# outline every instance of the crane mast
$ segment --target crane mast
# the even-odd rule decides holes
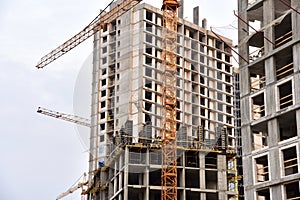
[[[162,87],[163,89],[162,93],[163,101],[163,110],[162,119],[163,124],[161,132],[162,138],[162,191],[161,200],[177,200],[177,160],[176,127],[177,127],[176,120],[176,80],[177,66],[176,62],[177,34],[177,12],[179,5],[178,0],[164,0],[162,5],[163,17],[163,44],[162,59],[163,83]]]

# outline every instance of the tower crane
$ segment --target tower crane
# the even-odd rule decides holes
[[[56,199],[57,200],[59,200],[72,193],[76,191],[76,190],[81,188],[82,189],[81,196],[81,200],[85,200],[86,189],[85,191],[84,186],[87,186],[88,182],[86,178],[86,177],[87,176],[85,172],[83,175],[83,181],[79,183],[75,186],[70,188],[65,192],[61,193]]]
[[[73,115],[63,113],[55,111],[50,110],[45,108],[39,107],[38,108],[37,113],[43,114],[48,116],[60,119],[71,122],[85,126],[90,127],[91,125],[91,123],[89,119],[87,119]]]
[[[163,12],[163,30],[162,34],[163,40],[162,62],[163,80],[162,90],[163,108],[163,112],[162,119],[163,125],[161,130],[162,140],[162,191],[161,200],[177,200],[177,164],[176,123],[176,81],[177,65],[176,61],[177,59],[176,55],[177,41],[177,11],[180,3],[176,0],[163,0],[162,10]]]
[[[162,139],[162,191],[161,200],[177,200],[177,168],[176,163],[177,157],[176,134],[176,75],[177,69],[176,64],[177,30],[177,10],[180,5],[177,0],[163,0],[162,4],[163,20],[163,35],[162,33],[163,41],[162,62],[163,82],[162,87],[163,107],[161,135]],[[104,14],[103,12],[115,1],[113,0],[93,21],[80,32],[64,43],[43,57],[40,60],[36,67],[38,68],[42,68],[71,50],[100,30],[106,27],[106,25],[137,5],[137,4],[143,0],[124,0],[108,12]],[[65,117],[59,113],[40,108],[39,108],[38,112],[44,114],[55,117],[74,122],[78,122],[81,120],[70,120],[70,117]]]

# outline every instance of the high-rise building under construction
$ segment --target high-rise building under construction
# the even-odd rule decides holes
[[[161,168],[162,160],[161,151],[162,103],[162,31],[163,19],[161,10],[150,5],[144,3],[127,12],[102,28],[94,37],[94,57],[92,105],[91,151],[89,171],[90,175],[90,186],[87,192],[90,199],[115,199],[124,200],[131,199],[148,200],[161,199]],[[218,200],[236,199],[237,187],[235,153],[235,132],[233,110],[233,68],[231,62],[231,40],[215,34],[207,29],[205,19],[199,24],[199,9],[195,7],[193,23],[183,19],[183,7],[179,11],[177,42],[177,104],[176,116],[177,122],[177,196],[179,200],[189,199]]]
[[[240,84],[241,106],[241,129],[243,153],[244,184],[245,192],[245,199],[252,199],[263,200],[272,199],[300,199],[299,182],[299,146],[300,124],[300,78],[299,73],[300,67],[300,47],[299,43],[300,35],[300,14],[299,10],[300,4],[300,0],[239,0],[237,17],[239,21],[239,42],[240,64]]]

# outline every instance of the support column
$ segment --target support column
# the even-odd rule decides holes
[[[275,61],[273,57],[271,57],[265,60],[265,67],[266,81],[266,85],[268,85],[276,81],[276,65]]]
[[[242,40],[246,37],[248,36],[249,28],[245,23],[240,20],[238,20],[238,31],[239,53],[240,55],[248,60],[249,54],[248,44]],[[248,0],[239,0],[238,3],[238,16],[247,21],[248,21],[247,16],[247,14]],[[240,68],[241,69],[245,66],[249,65],[248,64],[247,62],[240,58],[239,60]],[[242,93],[241,94],[242,96]]]
[[[194,8],[193,11],[193,22],[194,24],[199,25],[199,6],[198,6]]]
[[[292,11],[292,25],[293,39],[299,40],[300,38],[300,14],[299,14],[294,11]],[[291,3],[291,7],[297,9],[299,12],[300,2],[299,0],[292,0]],[[298,54],[293,54],[296,55],[300,55]]]
[[[242,134],[243,156],[245,156],[251,154],[252,150],[252,141],[253,141],[252,137],[252,133],[250,125],[246,125],[248,126],[243,126],[241,129]]]
[[[250,189],[246,191],[245,192],[245,199],[252,200],[256,199],[255,197],[256,195],[256,191],[254,189]]]
[[[186,161],[185,151],[183,151],[182,158],[183,166],[182,175],[183,185],[182,183],[183,191],[183,199],[186,199],[186,191],[185,184],[186,176],[185,169],[186,165],[185,167]]]
[[[272,187],[270,192],[272,197],[274,198],[272,199],[284,199],[283,191],[282,190],[282,186],[280,185],[276,185]]]
[[[144,174],[144,184],[146,187],[146,193],[145,191],[146,200],[149,200],[150,195],[149,180],[149,176],[150,160],[150,154],[149,149],[147,149],[146,158],[146,168]]]
[[[108,194],[110,199],[114,194],[114,184],[115,180],[112,182],[109,180],[111,176],[112,178],[114,175],[114,169],[110,168],[108,170],[108,181],[107,179],[108,183]]]
[[[113,172],[113,178],[114,176],[113,184],[114,188],[113,193],[113,195],[117,193],[118,189],[118,183],[117,185],[118,181],[118,178],[116,174],[117,174],[117,168],[118,170],[117,166],[118,162],[115,162],[114,165],[113,170],[112,168]]]
[[[242,97],[250,93],[250,76],[248,66],[244,66],[246,67],[240,68],[239,73],[240,77],[242,77],[243,79],[240,78],[240,96]]]
[[[125,161],[124,166],[125,164],[124,173],[124,200],[128,200],[128,179],[129,171],[128,167],[129,159],[129,151],[128,147],[125,147],[125,153],[124,151]]]
[[[269,157],[268,155],[269,163],[269,178],[271,181],[278,180],[280,179],[281,175],[281,170],[282,170],[280,166],[280,160],[279,149],[277,148],[271,148],[273,149],[269,151]]]
[[[279,136],[278,119],[276,118],[273,119],[268,121],[268,137],[267,139],[268,145],[270,148],[278,145],[278,141],[280,137]]]
[[[297,130],[297,134],[299,138],[300,136],[300,110],[299,108],[296,112],[296,118]]]
[[[255,199],[254,196],[255,190],[253,189],[248,188],[254,186],[253,173],[254,175],[253,168],[252,156],[245,156],[243,160],[243,165],[245,166],[243,170],[243,176],[245,192],[245,199],[249,199],[250,200]]]
[[[206,189],[205,171],[205,156],[206,154],[200,152],[199,154],[199,158],[200,160],[199,164],[200,172],[199,170],[200,176],[200,189]],[[199,194],[201,195],[201,199],[200,197],[201,200],[206,200],[206,194],[204,193]]]
[[[228,187],[227,186],[227,166],[226,155],[217,155],[217,161],[218,175],[218,180],[217,184],[218,184],[217,188],[218,192],[218,198],[223,200],[227,200],[228,198],[227,194],[226,192]]]
[[[263,6],[263,11],[264,9],[263,16],[263,26],[264,26],[272,22],[275,18],[275,14],[274,7],[275,9],[274,1],[268,0],[269,1],[264,1]],[[272,40],[274,44],[274,38],[275,38],[274,33],[273,26],[267,26],[267,27],[264,31],[264,36],[269,39],[270,41],[269,41],[265,39],[264,40],[265,54],[273,50],[274,46],[271,42]]]
[[[121,172],[121,170],[123,167],[124,163],[123,162],[122,163],[124,154],[121,154],[119,160],[119,168],[120,172],[119,177],[119,189],[122,190],[123,188],[124,183],[123,185],[124,178],[123,180],[124,173],[123,169]],[[122,200],[124,197],[123,198],[122,193],[120,193],[119,198],[119,200]]]
[[[293,56],[294,73],[295,72],[299,72],[300,70],[300,57],[298,56]],[[293,48],[293,55],[300,55],[300,44],[298,43],[294,45]],[[300,29],[297,31],[295,32],[299,32],[300,35],[300,33]],[[300,36],[299,37],[298,39],[300,39]]]
[[[264,98],[265,96],[265,108],[266,116],[271,114],[276,113],[277,103],[278,103],[276,94],[275,90],[276,91],[275,85],[271,85],[266,88]]]
[[[252,106],[252,102],[249,96],[242,98],[240,102],[241,114],[242,124],[241,124],[242,126],[246,125],[250,123],[250,117],[252,114],[252,110],[250,110],[250,106]],[[240,83],[243,84],[245,83]]]

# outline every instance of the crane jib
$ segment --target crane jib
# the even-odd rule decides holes
[[[107,24],[115,20],[129,10],[136,6],[142,0],[124,0],[109,11],[109,12],[105,13],[106,9],[111,6],[114,1],[114,0],[109,4],[107,5],[105,9],[101,11],[99,15],[87,26],[81,31],[70,39],[52,51],[43,57],[41,59],[36,66],[38,68],[44,68],[44,67],[60,57],[79,45],[80,44],[89,38],[104,27],[106,23]]]

